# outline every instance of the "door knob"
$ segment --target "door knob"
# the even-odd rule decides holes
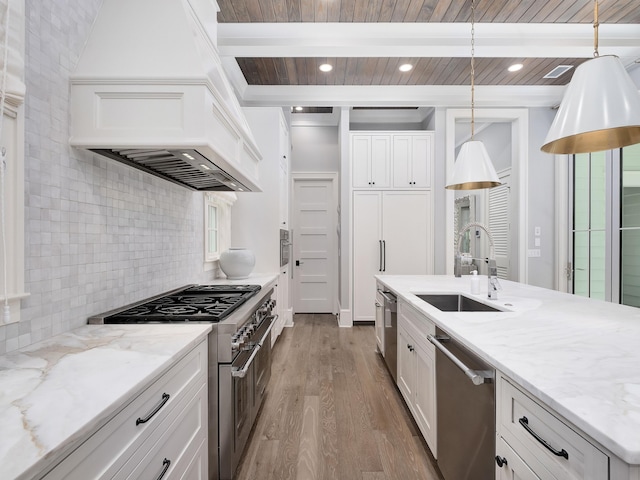
[[[299,260],[296,260],[295,265],[298,266],[302,265],[305,263]]]

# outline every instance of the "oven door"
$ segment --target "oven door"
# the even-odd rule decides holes
[[[253,335],[260,340],[247,349],[242,351],[236,356],[231,364],[219,364],[219,449],[220,453],[219,464],[219,480],[231,480],[234,474],[247,441],[265,392],[271,373],[271,350],[270,333],[276,316],[268,316],[261,324]]]
[[[252,361],[260,347],[256,346],[250,350],[240,352],[231,364],[219,364],[219,371],[219,476],[220,480],[231,480],[236,468],[251,429],[251,421],[253,401],[253,385],[254,377]]]
[[[266,317],[258,330],[261,334],[261,340],[259,341],[260,349],[255,357],[254,364],[255,389],[254,393],[253,402],[254,418],[256,417],[265,396],[267,386],[271,376],[271,337],[270,333],[278,315]]]

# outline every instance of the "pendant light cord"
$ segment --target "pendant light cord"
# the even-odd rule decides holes
[[[471,5],[471,70],[470,74],[471,78],[471,139],[473,142],[474,136],[474,125],[475,121],[474,114],[474,105],[475,83],[475,60],[474,62],[475,44],[474,38],[475,30],[475,4],[474,0],[472,0]]]
[[[594,22],[593,26],[594,30],[594,57],[599,57],[598,46],[598,30],[599,26],[598,15],[598,2],[599,1],[595,0],[594,13]]]
[[[6,149],[1,147],[0,168],[0,221],[3,262],[3,284],[4,296],[3,323],[8,323],[10,319],[10,310],[8,294],[7,270],[8,272],[7,261],[5,206],[6,201],[5,194],[5,175],[7,166],[6,155]],[[8,0],[4,26],[4,46],[3,59],[2,82],[0,88],[0,139],[2,139],[4,115],[6,96],[6,86],[8,55],[9,21],[11,0]]]

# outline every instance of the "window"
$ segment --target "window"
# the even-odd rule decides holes
[[[640,145],[633,145],[619,150],[575,155],[572,162],[571,229],[569,241],[572,262],[570,284],[574,294],[640,307]]]
[[[205,262],[213,262],[218,260],[221,252],[227,249],[230,243],[231,217],[231,207],[236,199],[235,193],[220,192],[206,193],[204,199],[204,256]]]
[[[219,216],[218,211],[218,206],[208,201],[206,207],[207,210],[205,214],[206,218],[205,226],[206,232],[206,249],[205,256],[207,261],[211,261],[217,259],[219,256],[219,233],[218,220]]]

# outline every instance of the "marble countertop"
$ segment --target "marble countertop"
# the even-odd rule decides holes
[[[481,295],[470,295],[470,276],[382,276],[375,277],[392,291],[429,317],[441,328],[498,369],[628,464],[640,465],[640,309],[581,297],[508,281],[499,281],[504,289],[499,292],[497,301],[487,300],[487,276],[481,276]],[[418,298],[417,293],[461,293],[508,311],[500,312],[441,312]]]
[[[119,411],[124,406],[208,335],[212,325],[205,324],[173,325],[142,325],[88,325],[0,357],[0,479],[32,479],[56,464]]]

